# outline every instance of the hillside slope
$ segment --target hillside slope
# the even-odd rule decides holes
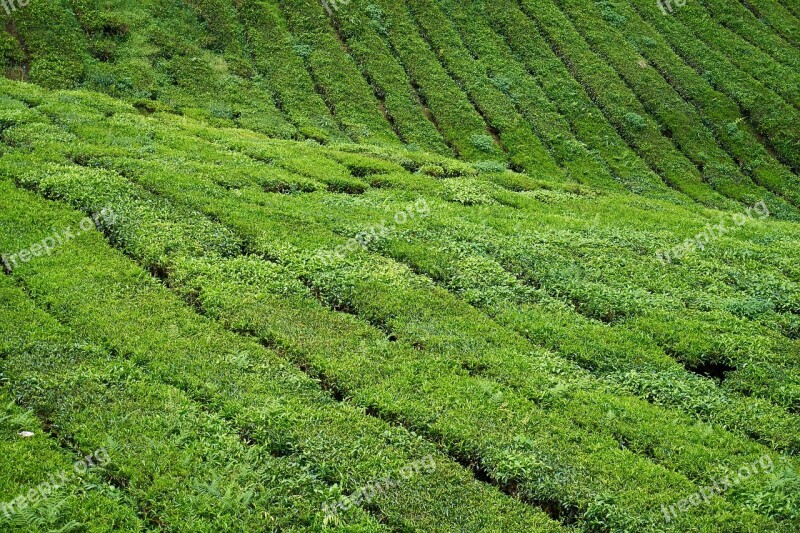
[[[277,137],[401,145],[473,161],[495,161],[534,175],[632,191],[654,197],[676,197],[675,190],[710,207],[731,208],[733,200],[750,204],[768,198],[777,217],[798,218],[797,168],[800,161],[800,61],[791,30],[800,30],[800,21],[788,14],[777,29],[742,5],[726,5],[716,0],[706,8],[694,4],[665,17],[647,1],[582,3],[542,0],[455,3],[448,0],[409,2],[334,3],[330,12],[313,0],[253,1],[239,4],[213,0],[132,2],[125,0],[41,0],[7,16],[0,50],[7,76],[55,88],[83,88],[101,91],[151,110],[172,110],[221,125],[235,125]]]
[[[665,15],[650,0],[336,1],[208,0],[40,0],[11,11],[0,33],[0,260],[0,395],[7,405],[0,421],[0,525],[4,530],[281,531],[800,531],[800,267],[800,39],[800,12],[784,0],[690,2]],[[88,469],[57,485],[47,477],[93,457]]]

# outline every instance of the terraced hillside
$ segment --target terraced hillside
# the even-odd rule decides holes
[[[0,46],[0,265],[0,531],[474,531],[709,532],[800,531],[800,7],[788,0],[596,0],[367,0],[143,0],[5,0]]]

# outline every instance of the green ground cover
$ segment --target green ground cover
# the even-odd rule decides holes
[[[572,0],[418,1],[218,0],[43,0],[0,11],[0,371],[0,528],[6,531],[743,531],[800,531],[800,354],[799,29],[797,6],[781,0],[687,2],[666,15],[646,0]]]

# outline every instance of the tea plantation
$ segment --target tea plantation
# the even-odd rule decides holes
[[[354,532],[800,532],[800,3],[788,0],[6,0],[0,8],[0,531],[173,532],[349,531]]]

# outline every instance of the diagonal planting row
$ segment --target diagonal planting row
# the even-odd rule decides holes
[[[11,41],[19,44],[23,62],[23,72],[31,82],[46,87],[72,86],[81,80],[83,71],[83,61],[82,52],[85,48],[85,37],[82,33],[75,15],[71,10],[65,8],[60,0],[44,0],[31,5],[26,5],[24,9],[9,9],[3,6],[4,33],[11,28]],[[9,46],[8,40],[4,39],[4,48]],[[15,7],[13,3],[8,7]]]
[[[734,198],[741,195],[738,172],[724,154],[719,154],[713,139],[700,137],[696,139],[695,129],[686,133],[685,121],[695,113],[684,109],[677,115],[674,110],[685,106],[673,92],[671,101],[666,101],[672,92],[657,78],[655,84],[641,84],[642,68],[648,68],[636,55],[631,54],[626,58],[619,51],[625,47],[614,43],[616,28],[608,28],[592,43],[594,48],[607,49],[607,57],[614,58],[613,64],[637,91],[650,110],[661,110],[663,119],[672,126],[668,128],[673,136],[684,139],[681,146],[688,155],[700,163],[707,159],[709,179],[722,190],[732,191]],[[708,121],[708,115],[716,120],[709,125],[740,164],[746,168],[755,167],[753,173],[759,182],[777,194],[786,194],[790,198],[795,196],[793,183],[796,179],[789,170],[781,167],[746,128],[739,124],[742,119],[735,105],[719,93],[707,97],[711,89],[707,82],[698,76],[675,55],[668,69],[662,70],[662,76],[675,85],[669,77],[675,77],[674,71],[682,69],[681,75],[688,70],[695,78],[691,96],[702,99],[702,118]],[[603,15],[613,27],[630,23],[630,18],[639,17],[626,6],[605,1],[602,8]],[[593,9],[571,5],[570,14],[577,20],[591,19],[587,31],[592,32],[604,26],[606,22],[592,17]],[[650,28],[638,26],[631,36],[641,43],[640,52],[646,55],[662,37],[656,34],[648,39],[644,36]],[[506,19],[504,25],[507,32],[512,28],[513,12],[506,9],[502,14]],[[482,19],[477,12],[469,18],[470,28],[480,26]],[[454,16],[463,15],[465,8],[459,5],[450,11]],[[691,101],[688,95],[677,86],[680,95]],[[541,67],[553,71],[554,67],[542,63]],[[698,84],[704,85],[699,89],[706,92],[698,97]],[[695,124],[702,121],[696,115],[691,122]],[[718,99],[725,99],[731,104],[719,103]],[[624,17],[613,10],[625,11]],[[528,37],[533,29],[529,29],[525,32]],[[525,46],[525,42],[521,40],[519,48]],[[572,113],[565,110],[564,114],[569,117]],[[748,188],[758,194],[758,188]],[[518,25],[525,23],[517,21]]]
[[[725,2],[718,0],[713,0],[705,5],[715,21],[736,33],[740,37],[746,40],[785,65],[797,71],[800,67],[800,55],[797,47],[792,44],[791,39],[787,39],[774,29],[755,16],[746,6],[736,2]]]
[[[509,97],[487,79],[485,75],[486,66],[474,60],[447,19],[433,2],[406,2],[407,8],[429,45],[436,53],[440,61],[485,118],[488,124],[496,130],[502,143],[508,150],[509,160],[513,168],[523,169],[527,174],[543,176],[553,180],[564,174],[528,122],[518,113]]]
[[[397,59],[388,43],[382,39],[381,34],[386,32],[379,21],[372,20],[368,25],[360,19],[349,16],[335,16],[333,23],[350,51],[363,75],[371,84],[376,95],[385,107],[386,113],[401,139],[406,143],[426,151],[453,156],[452,150],[446,144],[435,123],[426,111],[403,66]],[[373,16],[377,17],[379,8],[373,5]]]
[[[90,0],[70,0],[68,3],[76,15],[86,36],[86,54],[83,87],[103,91],[113,96],[134,99],[144,110],[156,108],[171,109],[220,124],[232,124],[284,138],[297,135],[296,129],[286,121],[276,106],[273,92],[266,81],[257,74],[251,60],[244,36],[244,28],[236,21],[236,14],[230,5],[214,0],[201,0],[188,6],[178,2],[139,2],[134,4],[123,0],[101,3]],[[66,33],[45,30],[46,34],[63,41],[67,37]],[[66,42],[60,48],[72,48]]]
[[[728,197],[750,205],[764,199],[773,209],[773,214],[780,218],[797,220],[797,210],[786,203],[783,199],[756,185],[741,171],[731,157],[720,148],[712,132],[704,125],[700,114],[654,70],[641,66],[641,56],[594,11],[580,6],[573,0],[560,0],[555,3],[565,7],[564,11],[592,49],[602,56],[608,64],[615,69],[648,111],[670,134],[673,140],[683,153],[701,169],[704,180]]]
[[[709,10],[704,5],[687,3],[686,8],[677,10],[674,18],[683,22],[688,31],[702,39],[710,49],[714,50],[725,56],[727,62],[741,71],[750,75],[773,91],[796,110],[800,108],[800,72],[798,72],[798,62],[800,58],[796,51],[785,55],[783,59],[788,65],[782,64],[723,25],[713,20],[707,11],[713,11],[714,0],[710,0]],[[760,32],[752,32],[750,39],[756,39]]]
[[[295,43],[294,47],[305,61],[320,93],[345,130],[354,141],[376,144],[400,143],[389,122],[379,108],[378,101],[369,85],[361,75],[349,51],[343,47],[329,22],[325,12],[318,3],[305,0],[281,0],[277,1]]]
[[[568,120],[582,142],[598,152],[627,189],[649,197],[663,198],[678,202],[684,201],[686,197],[667,187],[659,176],[625,139],[622,131],[611,124],[583,86],[577,81],[540,35],[536,27],[515,4],[487,2],[481,5],[492,26],[500,31],[508,46],[528,72],[542,87],[550,99],[557,103],[560,113]]]
[[[522,2],[527,14],[536,21],[554,48],[571,69],[576,77],[592,90],[594,96],[603,106],[606,113],[618,126],[626,130],[631,141],[639,144],[640,151],[651,154],[649,161],[658,168],[662,176],[685,192],[698,191],[692,196],[699,200],[700,182],[705,182],[721,190],[734,199],[741,200],[752,196],[752,191],[744,192],[746,180],[736,179],[737,170],[725,155],[720,153],[713,138],[708,134],[705,139],[696,135],[705,130],[689,127],[681,113],[692,113],[689,106],[657,76],[651,76],[650,83],[661,83],[663,91],[654,91],[654,86],[642,85],[648,72],[636,66],[636,55],[626,61],[615,61],[619,74],[596,55],[570,21],[557,7],[544,0],[526,0]],[[645,108],[656,111],[660,121],[666,121],[667,132],[662,136],[661,124],[650,117]],[[595,37],[591,44],[606,50],[607,36]],[[704,192],[705,204],[715,207],[731,207],[724,203],[707,201],[713,197]],[[625,83],[635,83],[644,96],[640,99]],[[686,157],[675,148],[667,137],[671,137],[690,157]],[[623,53],[611,47],[610,57],[618,57]],[[679,176],[671,177],[669,171],[681,168]],[[580,19],[582,11],[576,11],[576,18]],[[686,176],[692,176],[692,180],[686,183]],[[694,123],[702,123],[697,116]]]
[[[518,158],[548,161],[537,136],[553,151],[544,120],[538,120],[530,107],[513,102],[505,76],[484,75],[481,57],[473,62],[478,46],[467,42],[475,37],[462,35],[466,48],[451,30],[446,41],[431,27],[451,28],[450,21],[442,21],[438,8],[460,15],[480,4],[453,9],[442,2],[420,5],[354,5],[336,12],[334,24],[329,24],[323,6],[313,2],[262,2],[233,6],[210,0],[189,3],[97,6],[83,0],[70,0],[82,32],[71,15],[50,13],[60,7],[50,0],[32,10],[19,10],[13,14],[15,28],[26,35],[29,60],[44,65],[31,71],[36,75],[72,75],[86,86],[136,99],[160,97],[159,104],[139,102],[148,109],[164,105],[220,123],[232,123],[282,136],[299,135],[324,141],[341,139],[337,118],[351,135],[396,143],[392,127],[401,137],[421,127],[420,141],[435,135],[426,114],[472,160],[503,158],[491,134],[504,133]],[[737,22],[739,30],[781,59],[777,61],[710,17],[703,6],[692,4],[672,17],[651,18],[659,10],[639,8],[651,25],[670,24],[693,46],[691,53],[682,52],[687,62],[710,78],[719,68],[725,72],[712,82],[744,107],[744,111],[787,164],[797,165],[787,153],[795,149],[797,109],[785,105],[776,92],[791,100],[798,81],[791,69],[798,57],[784,41],[759,27],[746,7],[715,2],[707,10],[719,18]],[[474,10],[476,25],[489,19],[506,37],[518,31],[529,38],[521,45],[524,55],[535,49],[564,68],[554,51],[571,64],[563,46],[550,33],[543,42],[534,24],[520,32],[517,2]],[[607,148],[604,158],[618,177],[628,173],[631,186],[653,172],[627,167],[631,163]],[[613,124],[632,144],[642,116],[634,104]],[[544,84],[575,83],[570,79],[539,80],[552,100],[566,103],[574,99],[571,91],[547,89]],[[172,43],[160,25],[143,23],[160,16],[185,36]],[[85,69],[80,64],[82,57],[57,62],[52,56],[65,50],[88,50]],[[625,22],[627,16],[617,15],[606,1],[598,7],[614,26]],[[144,64],[157,71],[157,77],[173,78],[175,86],[165,87],[142,72]],[[401,96],[392,106],[408,125],[401,128],[385,101],[387,92]],[[575,116],[564,104],[561,111],[570,121],[595,126],[596,118]],[[537,23],[550,17],[549,10],[523,4]],[[357,18],[366,22],[367,41],[352,37]],[[532,66],[526,56],[525,61],[532,77],[552,78],[548,72]],[[524,154],[517,139],[540,150],[542,158]],[[277,115],[272,99],[300,131],[296,132]],[[44,32],[43,21],[58,20],[59,32]],[[618,140],[592,132],[597,145]],[[697,24],[705,41],[692,37],[690,22]],[[582,20],[580,10],[570,8],[566,13],[574,20]],[[360,71],[350,57],[357,47],[360,51]],[[498,18],[507,10],[513,24],[506,26]],[[210,57],[216,56],[226,68],[212,68]],[[154,46],[154,52],[142,53],[144,41]],[[193,16],[203,19],[202,29],[194,28]],[[366,41],[376,48],[375,56],[364,49]],[[426,109],[432,98],[437,103],[432,113]],[[264,103],[248,103],[243,93]],[[588,91],[596,100],[603,88]],[[391,66],[385,71],[379,64],[384,58]],[[332,116],[320,93],[338,116]],[[208,107],[198,96],[212,98]],[[698,148],[690,159],[706,153]],[[712,131],[724,141],[724,132]],[[755,62],[758,71],[747,70]],[[290,28],[301,40],[296,43]],[[585,85],[586,79],[572,70]],[[678,172],[667,180],[680,179]],[[187,62],[184,56],[199,56]],[[712,44],[710,52],[701,45]]]
[[[300,133],[307,137],[319,140],[340,139],[344,137],[339,125],[316,90],[313,82],[300,56],[296,54],[292,47],[292,40],[280,13],[275,5],[265,0],[256,0],[239,5],[238,15],[246,33],[255,68],[264,78],[268,79],[277,101],[278,106],[290,122],[297,127]]]
[[[271,73],[263,78],[259,76],[253,57],[255,43],[263,33],[256,35],[246,31],[235,5],[223,0],[195,0],[191,2],[183,2],[204,22],[209,34],[207,47],[221,54],[232,73],[245,79],[239,84],[233,84],[229,92],[234,94],[224,94],[234,104],[231,109],[235,123],[238,127],[262,132],[271,136],[286,138],[296,138],[299,134],[295,127],[290,124],[287,114],[280,111],[276,104],[276,93],[270,82],[278,77],[278,73]],[[100,11],[100,4],[91,0],[72,0],[81,2],[83,9],[97,10],[96,26],[102,26],[109,18],[114,19],[120,11],[120,5],[106,6],[107,12]],[[164,17],[163,4],[150,5],[150,12],[154,14],[154,18]],[[280,41],[274,48],[280,51]],[[93,32],[98,34],[98,27]],[[261,63],[262,72],[265,64]],[[173,34],[179,33],[173,29]]]
[[[505,161],[506,157],[501,146],[493,138],[486,122],[469,99],[444,69],[434,53],[420,35],[417,28],[403,4],[382,2],[365,6],[354,3],[347,5],[348,12],[364,21],[370,21],[378,26],[384,39],[393,51],[398,60],[405,68],[412,85],[418,92],[425,106],[429,110],[443,137],[458,156],[468,161],[501,160]]]
[[[785,39],[796,47],[800,47],[800,19],[792,15],[790,11],[777,0],[742,0],[744,7],[751,11],[753,14],[761,23],[777,32]]]
[[[572,74],[583,86],[602,110],[608,119],[648,163],[667,183],[701,203],[718,208],[732,207],[736,204],[715,191],[706,183],[698,170],[661,132],[660,125],[650,117],[642,105],[619,77],[616,72],[595,55],[568,20],[555,6],[543,1],[530,5],[524,4],[528,15],[535,13],[536,31],[544,36],[547,49],[551,49],[567,66]],[[510,0],[502,2],[493,9],[517,9]]]
[[[800,21],[800,6],[798,6],[793,2],[788,2],[784,0],[777,0],[778,4],[784,6],[793,16],[797,21]],[[791,16],[788,18],[792,18]]]
[[[517,111],[530,123],[538,135],[543,139],[555,161],[565,169],[568,177],[575,181],[592,185],[619,189],[621,186],[598,151],[583,144],[580,132],[573,132],[573,127],[549,99],[534,77],[530,76],[523,66],[516,61],[510,49],[493,31],[485,21],[477,5],[473,3],[461,3],[456,6],[444,6],[447,15],[472,55],[483,60],[481,66],[487,77],[483,82],[493,84],[509,97]]]
[[[730,64],[725,55],[708,47],[706,43],[695,37],[692,28],[684,25],[676,18],[663,16],[652,8],[652,4],[645,0],[633,0],[629,5],[668,41],[675,52],[689,65],[708,80],[714,88],[726,94],[738,104],[742,112],[770,145],[782,162],[788,165],[796,172],[800,166],[800,145],[796,142],[800,135],[800,116],[797,111],[761,82]]]
[[[621,31],[631,45],[648,63],[642,68],[650,68],[651,64],[670,85],[698,110],[704,124],[713,131],[715,136],[742,169],[748,172],[755,181],[774,193],[782,196],[796,206],[800,202],[799,183],[796,175],[777,161],[760,142],[757,133],[740,112],[736,103],[725,94],[714,89],[708,81],[689,66],[672,50],[664,37],[647,24],[627,3],[608,0],[603,4],[605,17],[610,17],[615,31]]]

